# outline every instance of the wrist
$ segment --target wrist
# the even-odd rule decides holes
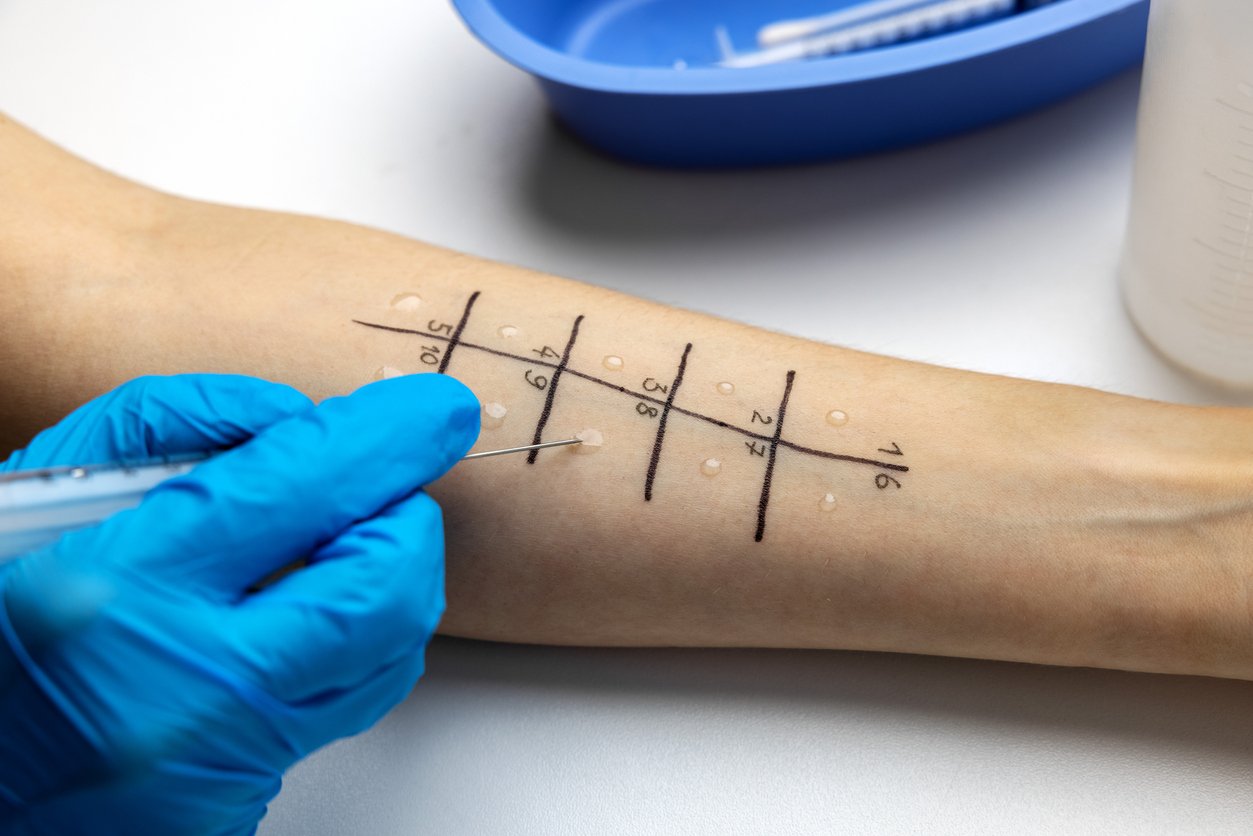
[[[991,389],[984,380],[985,393],[941,461],[927,463],[936,474],[908,543],[926,543],[924,571],[888,602],[908,614],[912,626],[926,612],[924,635],[894,649],[1052,664],[1253,679],[1253,634],[1246,592],[1253,570],[1248,544],[1253,528],[1253,412],[1162,404],[1077,388],[1004,381]]]
[[[1088,436],[1084,468],[1073,477],[1089,485],[1089,509],[1080,517],[1093,571],[1086,581],[1107,594],[1108,611],[1097,622],[1097,647],[1111,659],[1092,663],[1140,670],[1253,679],[1253,635],[1248,590],[1253,580],[1253,556],[1248,547],[1253,529],[1253,416],[1243,410],[1197,408],[1128,401],[1102,415],[1102,431]]]

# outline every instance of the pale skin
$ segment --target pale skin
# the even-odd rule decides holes
[[[508,414],[480,436],[477,450],[531,443],[548,396],[553,402],[542,436],[551,440],[595,428],[604,446],[464,463],[430,489],[446,511],[449,607],[441,631],[484,639],[562,644],[788,647],[868,649],[1253,679],[1253,414],[1239,409],[1186,407],[916,364],[791,338],[338,222],[203,204],[170,196],[107,174],[0,117],[0,278],[7,313],[0,334],[0,447],[13,448],[87,399],[138,375],[199,371],[244,373],[289,383],[318,398],[352,391],[386,367],[410,374],[438,369],[472,293],[480,292],[445,369]],[[647,502],[645,486],[668,393],[689,342],[683,382],[674,395]],[[779,444],[773,443],[788,373],[795,372]],[[756,540],[765,473],[772,475],[761,540]],[[870,463],[826,458],[797,447],[868,459]],[[579,333],[565,365],[560,359],[580,315]],[[826,420],[833,409],[849,416],[839,427]],[[701,471],[708,458],[721,462],[716,476]],[[444,337],[371,328],[353,320]]]

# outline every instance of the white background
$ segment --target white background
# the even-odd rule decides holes
[[[114,0],[0,0],[0,109],[100,164],[167,190],[203,198],[347,218],[476,253],[819,339],[948,365],[1074,383],[1160,399],[1220,403],[1224,396],[1167,368],[1138,338],[1121,311],[1115,280],[1131,160],[1138,77],[1129,73],[1058,107],[993,129],[920,149],[830,165],[733,173],[676,173],[622,165],[587,150],[552,124],[534,83],[474,42],[442,0]],[[429,673],[409,701],[369,734],[329,748],[293,770],[262,831],[267,834],[817,832],[962,833],[1253,833],[1253,684],[862,653],[549,649],[438,640],[429,654]]]

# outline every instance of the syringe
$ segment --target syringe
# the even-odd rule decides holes
[[[118,512],[137,506],[148,492],[165,481],[185,474],[210,457],[204,454],[140,462],[51,467],[0,474],[0,564],[50,543],[69,531],[98,523]],[[466,460],[583,443],[580,437],[468,454],[462,460]]]

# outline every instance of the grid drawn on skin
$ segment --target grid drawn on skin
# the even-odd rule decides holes
[[[767,435],[675,405],[674,400],[683,378],[692,344],[687,344],[679,362],[674,381],[663,400],[645,392],[636,391],[570,367],[569,359],[583,321],[583,314],[576,317],[562,357],[555,363],[461,340],[474,303],[481,293],[476,290],[469,298],[456,329],[449,335],[352,319],[353,323],[373,329],[447,342],[449,346],[440,363],[440,372],[447,368],[453,349],[459,347],[551,370],[552,374],[546,388],[545,401],[532,443],[539,443],[555,402],[558,383],[563,375],[569,375],[660,407],[659,426],[645,480],[645,500],[651,502],[653,482],[660,456],[669,414],[673,412],[705,422],[767,445],[768,457],[758,509],[755,541],[760,542],[764,537],[766,514],[778,451],[780,447],[802,454],[900,473],[910,472],[909,466],[864,457],[815,449],[798,444],[782,437],[782,424],[796,375],[796,371],[789,371],[773,434]],[[533,464],[540,450],[531,450],[527,462]]]

